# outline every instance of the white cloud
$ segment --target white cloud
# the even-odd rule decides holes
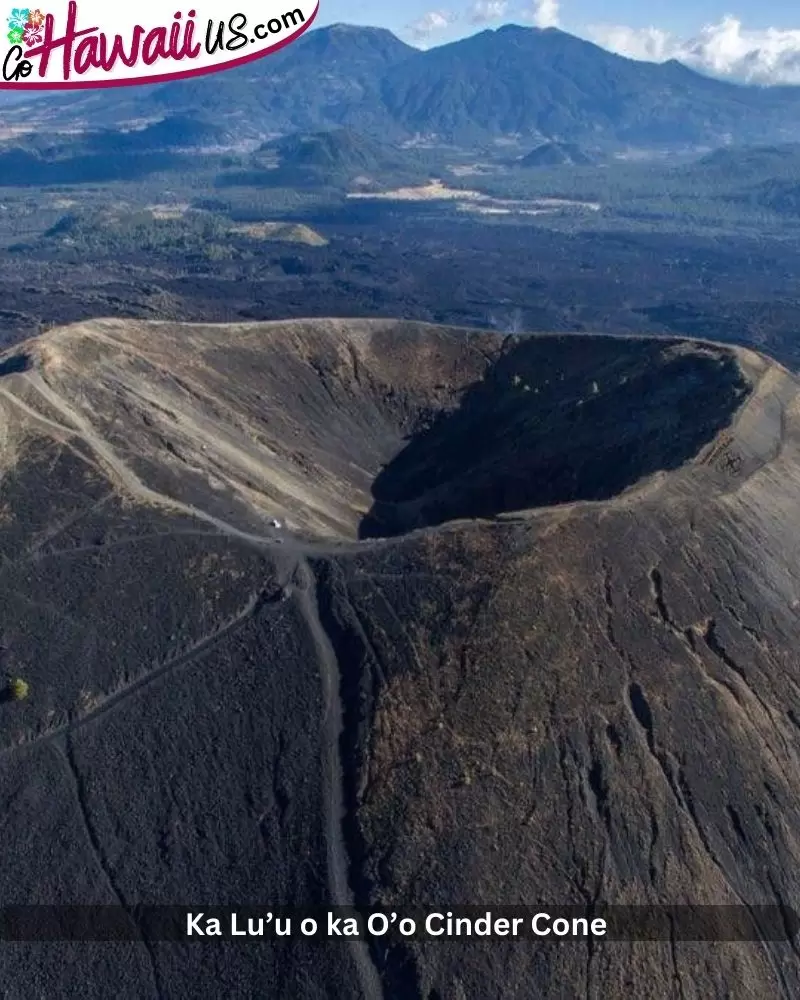
[[[506,13],[508,5],[506,0],[476,0],[470,11],[470,20],[472,24],[482,24],[501,19]]]
[[[602,46],[620,54],[636,59],[663,61],[674,58],[697,70],[714,76],[755,84],[800,84],[800,29],[745,29],[740,20],[732,16],[727,16],[718,23],[704,26],[695,37],[684,40],[655,27],[639,29],[616,25],[598,25],[588,27],[581,33]]]
[[[753,84],[800,84],[800,29],[747,29],[739,18],[728,14],[717,23],[705,25],[693,38],[682,38],[656,26],[637,28],[616,24],[593,24],[568,29],[610,50],[634,59],[657,62],[675,59],[696,70],[712,76]],[[540,28],[560,26],[560,0],[527,0],[524,10],[512,6],[511,0],[472,0],[471,6],[458,16],[448,11],[430,11],[407,27],[408,35],[422,46],[458,22],[479,25],[499,21],[511,14]]]
[[[535,26],[540,28],[555,27],[559,26],[559,0],[533,0],[532,9],[522,13],[521,16],[524,20],[532,22]]]
[[[622,25],[592,25],[580,33],[603,47],[613,52],[639,60],[660,62],[674,57],[676,40],[665,31],[654,27],[636,29]]]
[[[447,28],[454,22],[455,18],[449,11],[428,11],[417,20],[408,25],[406,29],[410,36],[417,41],[424,41]]]

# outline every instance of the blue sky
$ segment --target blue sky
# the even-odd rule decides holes
[[[676,0],[656,5],[638,0],[439,0],[320,0],[319,25],[341,21],[387,27],[406,41],[425,48],[508,22],[557,27],[594,41],[624,55],[657,61],[675,57],[699,70],[717,76],[761,84],[782,83],[800,84],[800,2],[785,0]]]
[[[623,24],[638,28],[654,26],[687,36],[695,34],[705,23],[720,23],[726,15],[734,15],[750,29],[765,29],[773,26],[784,29],[800,26],[800,4],[795,0],[770,0],[764,3],[753,0],[737,0],[733,3],[717,0],[684,0],[656,5],[628,0],[563,0],[560,11],[563,28],[574,31],[584,24],[605,22]],[[401,3],[384,0],[320,0],[320,23],[348,22],[384,26],[401,35],[406,25],[418,20],[431,10],[469,11],[471,4],[427,2],[423,0],[405,0]],[[526,10],[526,3],[507,4],[508,15]],[[520,17],[506,16],[504,20],[523,21]],[[461,34],[468,33],[469,24],[465,24]]]

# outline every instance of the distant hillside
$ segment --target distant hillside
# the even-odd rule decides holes
[[[17,187],[39,187],[53,185],[133,180],[159,172],[185,168],[189,165],[186,157],[169,150],[139,152],[133,148],[96,150],[89,152],[76,149],[73,155],[51,155],[52,151],[43,152],[14,146],[0,149],[0,186]]]
[[[231,242],[231,237],[239,237],[250,243],[298,243],[316,247],[325,246],[328,242],[320,233],[306,225],[282,222],[234,223],[221,214],[195,210],[184,204],[155,204],[143,209],[79,210],[66,213],[38,239],[13,245],[12,251],[19,254],[35,253],[42,248],[72,249],[102,254],[123,251],[130,253],[141,251],[152,253],[177,251],[186,254],[187,259],[225,259],[242,255]]]
[[[546,142],[538,146],[517,162],[520,167],[537,167],[567,165],[588,165],[595,162],[595,158],[573,143]]]
[[[241,185],[252,186],[293,187],[306,185],[317,186],[348,187],[355,181],[378,184],[411,182],[427,178],[427,172],[421,159],[413,151],[403,150],[347,128],[293,134],[262,144],[251,157],[248,167],[220,173],[217,184],[222,187]]]
[[[343,173],[368,173],[409,169],[416,163],[414,154],[347,128],[341,128],[328,131],[294,134],[263,144],[259,151],[274,154],[283,170],[316,171]]]
[[[385,30],[341,25],[314,30],[275,54],[233,70],[158,86],[91,92],[3,110],[8,121],[24,120],[52,129],[54,124],[90,120],[96,125],[118,125],[124,121],[161,119],[164,115],[205,116],[222,123],[237,138],[269,137],[279,133],[348,127],[390,142],[421,135],[468,147],[508,135],[562,144],[590,142],[661,145],[790,141],[800,138],[800,88],[761,88],[740,86],[702,76],[674,61],[658,64],[627,59],[559,30],[507,26],[422,52],[410,47]]]
[[[704,156],[686,169],[690,171],[695,167],[699,167],[705,171],[713,170],[721,174],[726,174],[740,178],[744,175],[751,176],[756,174],[781,172],[787,170],[794,172],[800,167],[800,143],[785,143],[776,145],[738,145],[719,148]]]
[[[315,230],[305,224],[280,222],[259,222],[230,225],[227,231],[237,234],[241,234],[253,240],[275,242],[297,243],[315,247],[320,247],[328,244],[328,240]]]
[[[386,127],[387,121],[378,96],[379,82],[386,69],[416,54],[415,50],[384,29],[355,27],[341,24],[308,33],[291,46],[254,63],[232,70],[188,81],[171,83],[156,89],[151,98],[151,105],[190,113],[197,107],[222,115],[227,122],[238,125],[242,131],[256,131],[249,126],[256,126],[264,132],[297,129],[307,130],[334,125]]]
[[[325,128],[342,125],[365,126],[386,134],[392,126],[379,97],[380,79],[387,68],[419,53],[387,30],[338,24],[309,32],[288,47],[255,62],[220,73],[156,86],[94,91],[49,100],[38,116],[47,120],[65,120],[90,117],[96,125],[117,125],[124,121],[158,118],[170,114],[214,116],[240,137],[261,137],[279,132]]]
[[[574,141],[589,137],[653,143],[693,142],[732,132],[751,136],[772,134],[786,126],[789,107],[795,116],[800,108],[800,90],[776,92],[741,87],[703,77],[676,62],[653,64],[624,58],[556,29],[535,29],[510,25],[430,50],[419,59],[388,70],[381,92],[391,115],[413,132],[432,132],[464,140],[487,134],[511,133],[544,136]]]
[[[229,139],[226,128],[199,118],[175,115],[135,130],[103,129],[69,135],[45,133],[18,135],[13,141],[0,145],[0,186],[39,186],[134,179],[165,170],[185,169],[196,162],[197,148],[211,148],[224,145]],[[192,160],[188,161],[183,152],[193,150]]]
[[[800,215],[800,182],[784,181],[782,182],[766,182],[758,187],[756,194],[756,198],[759,203],[781,214],[796,216]]]
[[[692,183],[709,188],[709,198],[717,197],[732,203],[758,205],[780,214],[795,216],[800,213],[800,143],[789,143],[780,145],[734,146],[718,149],[674,172]]]
[[[193,147],[201,145],[213,146],[225,143],[229,138],[229,131],[222,125],[205,119],[182,114],[174,114],[147,125],[141,129],[124,133],[110,131],[96,134],[93,138],[94,148],[100,148],[102,144],[117,148],[146,149],[173,149]]]

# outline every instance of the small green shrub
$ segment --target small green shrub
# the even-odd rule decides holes
[[[8,682],[8,693],[11,700],[18,701],[25,700],[29,694],[29,684],[24,680],[20,678],[11,678]]]

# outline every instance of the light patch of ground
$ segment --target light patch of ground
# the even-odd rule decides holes
[[[570,208],[588,211],[599,211],[602,206],[598,203],[584,202],[561,199],[549,199],[545,198],[526,202],[506,201],[499,199],[491,199],[491,204],[465,202],[457,206],[459,211],[466,211],[483,215],[512,215],[535,216],[547,214]]]
[[[127,120],[121,123],[119,127],[121,131],[134,132],[142,131],[149,126],[161,122],[165,120],[164,116],[151,116]]]
[[[260,222],[256,223],[240,224],[229,227],[231,232],[242,234],[254,239],[261,239],[300,243],[312,246],[325,246],[328,242],[323,236],[311,228],[303,224],[290,224],[278,222]]]
[[[179,203],[175,204],[155,204],[147,206],[147,210],[151,212],[154,219],[170,219],[181,218],[187,212],[190,207],[188,203]]]
[[[657,150],[646,148],[628,148],[626,150],[615,152],[613,158],[620,161],[635,162],[644,162],[668,159],[671,154],[667,151]]]
[[[417,134],[409,139],[404,141],[400,144],[400,148],[406,149],[413,148],[418,148],[427,149],[434,148],[440,144],[437,134],[429,134],[425,135]]]
[[[459,189],[449,187],[439,179],[432,179],[428,184],[416,187],[405,187],[383,192],[349,192],[347,197],[353,199],[363,199],[405,201],[453,201],[458,203],[457,208],[462,211],[469,211],[487,215],[537,215],[554,212],[564,209],[578,209],[592,211],[599,211],[601,207],[600,203],[579,201],[557,198],[541,198],[522,200],[496,198],[472,189]]]
[[[490,207],[478,205],[465,204],[457,206],[460,211],[468,211],[482,215],[508,215],[512,214],[512,210],[507,208]],[[536,213],[526,213],[520,212],[516,214],[538,214]]]
[[[35,127],[31,126],[5,126],[0,128],[0,140],[6,140],[21,135],[28,134],[35,131]]]
[[[71,207],[78,203],[76,200],[67,198],[58,198],[53,201],[53,207],[61,209],[66,209]]]
[[[456,177],[482,175],[491,172],[491,168],[486,164],[475,163],[471,164],[452,165],[448,167],[449,171]]]
[[[405,187],[383,192],[368,193],[364,192],[349,192],[347,198],[364,198],[386,200],[415,201],[480,199],[488,197],[477,191],[450,188],[439,179],[432,179],[427,185],[412,187]]]
[[[567,199],[551,198],[542,198],[536,199],[529,203],[539,206],[544,210],[571,207],[581,207],[596,211],[600,210],[601,206],[600,203]]]
[[[121,200],[113,205],[103,205],[99,211],[104,221],[112,223],[121,221],[124,216],[127,212],[135,210],[136,206],[126,201]]]

